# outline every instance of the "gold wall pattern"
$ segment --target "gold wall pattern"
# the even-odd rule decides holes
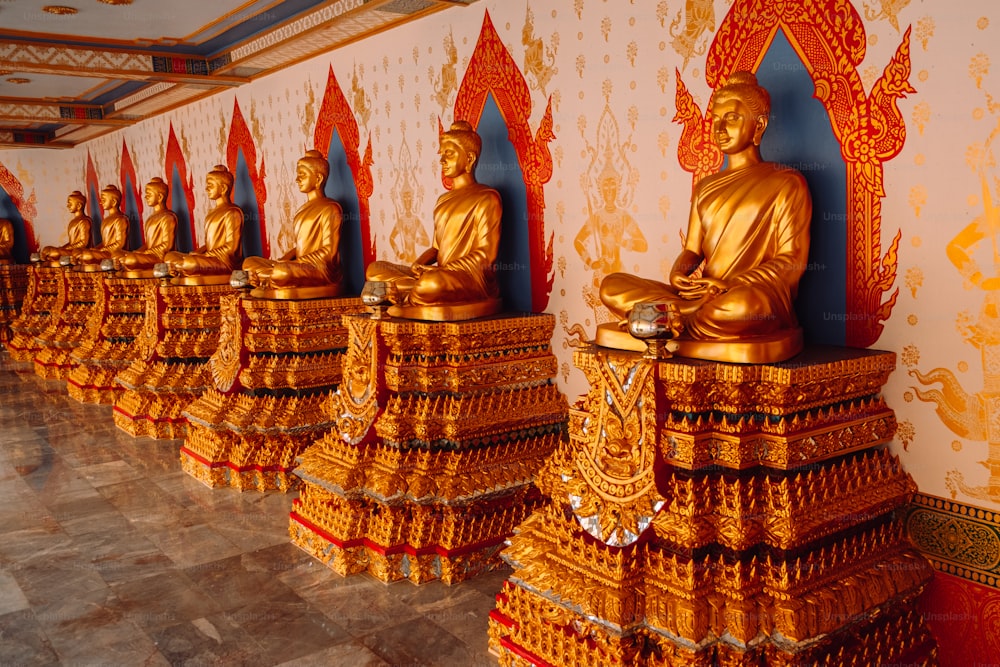
[[[906,520],[907,532],[914,543],[939,571],[995,588],[1000,588],[1000,513],[929,495],[917,494],[908,511]]]

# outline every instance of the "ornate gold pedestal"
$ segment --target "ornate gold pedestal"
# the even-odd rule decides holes
[[[552,381],[558,366],[549,346],[555,318],[541,314],[455,322],[424,322],[355,315],[343,317],[350,338],[341,383],[331,402],[336,428],[304,452],[294,473],[303,480],[300,497],[294,503],[289,527],[293,542],[344,576],[367,571],[384,582],[406,578],[417,584],[437,578],[450,585],[496,567],[502,542],[540,501],[531,479],[565,432],[566,402]]]
[[[143,328],[135,341],[137,356],[135,361],[114,379],[126,390],[115,401],[113,413],[115,425],[132,435],[163,439],[182,439],[186,433],[187,420],[181,412],[213,384],[206,363],[217,347],[221,320],[219,303],[222,296],[234,292],[229,285],[178,286],[161,283],[146,301],[146,311]]]
[[[893,353],[839,348],[810,348],[789,362],[769,365],[737,365],[681,359],[656,360],[634,353],[588,348],[576,353],[576,364],[587,374],[591,388],[570,411],[569,439],[546,464],[536,479],[540,491],[551,500],[518,527],[502,557],[514,568],[490,617],[490,645],[503,665],[645,665],[698,666],[936,664],[936,646],[914,603],[931,577],[930,566],[905,539],[901,516],[916,486],[884,446],[896,430],[895,417],[878,393],[896,364]]]
[[[365,310],[359,298],[332,298],[287,301],[267,300],[233,294],[221,298],[222,326],[217,350],[208,363],[215,385],[183,411],[189,422],[187,436],[180,452],[182,469],[210,487],[232,486],[242,490],[289,490],[299,479],[290,474],[300,453],[335,425],[326,408],[341,378],[341,356],[347,346],[347,333],[340,316]]]
[[[59,286],[63,279],[64,268],[35,265],[27,267],[27,289],[22,303],[21,312],[17,319],[10,323],[11,338],[5,343],[13,361],[32,363],[41,347],[34,337],[49,326],[52,312],[61,310],[62,306],[58,303],[59,297]]]
[[[159,280],[151,278],[121,278],[107,273],[91,319],[87,323],[86,333],[70,356],[75,365],[66,378],[68,394],[83,403],[113,404],[126,389],[114,381],[116,376],[127,368],[138,358],[139,348],[133,343],[143,328],[147,299],[152,299]]]
[[[12,334],[9,325],[19,317],[28,287],[29,277],[29,267],[25,265],[0,263],[0,344],[5,344],[11,340]]]
[[[71,357],[72,352],[81,342],[87,331],[87,325],[94,311],[102,289],[103,273],[99,271],[79,270],[71,268],[62,271],[62,279],[58,284],[59,294],[47,327],[35,336],[39,349],[34,358],[34,370],[37,376],[47,379],[63,380],[77,364]]]

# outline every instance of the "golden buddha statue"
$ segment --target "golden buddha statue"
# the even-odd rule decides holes
[[[175,251],[167,252],[163,263],[169,275],[175,276],[173,283],[180,285],[196,285],[227,284],[234,268],[239,265],[242,255],[243,212],[231,199],[234,177],[227,167],[218,164],[206,176],[206,193],[214,203],[214,207],[205,218],[205,244],[188,254]]]
[[[802,350],[802,337],[793,306],[798,283],[807,265],[812,204],[807,185],[799,171],[762,160],[758,146],[769,121],[770,97],[751,72],[736,72],[713,94],[710,105],[713,136],[728,160],[723,170],[700,181],[694,190],[685,247],[673,264],[668,284],[618,272],[606,276],[600,286],[601,301],[623,322],[599,326],[596,341],[599,345],[643,351],[647,346],[625,331],[655,339],[670,338],[665,348],[681,356],[740,363],[769,363],[788,359]]]
[[[455,121],[449,130],[441,133],[439,153],[443,176],[452,180],[453,188],[439,197],[434,210],[434,243],[409,266],[383,261],[373,262],[366,271],[367,282],[362,297],[369,305],[381,297],[372,297],[384,288],[386,300],[394,304],[387,310],[390,316],[437,321],[463,320],[495,314],[503,307],[493,266],[497,258],[501,229],[502,204],[498,192],[475,181],[474,171],[481,149],[481,138],[467,121]]]
[[[121,210],[122,192],[114,185],[108,185],[100,192],[100,199],[103,212],[102,221],[100,226],[102,242],[98,245],[88,249],[83,249],[73,254],[73,263],[85,265],[85,269],[90,267],[86,265],[99,265],[102,260],[110,258],[119,253],[124,249],[127,242],[129,221]]]
[[[143,245],[133,251],[122,251],[113,258],[115,268],[124,270],[131,277],[139,277],[145,273],[152,275],[151,271],[156,264],[162,262],[166,253],[174,248],[177,217],[173,211],[167,208],[168,185],[159,177],[154,177],[146,185],[144,191],[144,202],[153,210],[145,222],[145,237]]]
[[[50,262],[58,262],[63,255],[70,255],[79,250],[90,247],[92,221],[90,217],[85,214],[86,198],[80,191],[74,191],[67,197],[67,209],[72,216],[67,228],[68,242],[59,246],[45,246],[40,250],[39,255],[41,261]]]
[[[4,265],[14,263],[12,252],[14,243],[14,234],[13,225],[10,220],[0,218],[0,265]]]
[[[296,180],[299,190],[307,196],[307,201],[295,213],[293,223],[296,236],[295,246],[277,260],[248,256],[242,264],[249,283],[256,287],[250,294],[257,297],[281,299],[326,298],[340,295],[342,280],[339,251],[342,210],[339,204],[325,195],[324,188],[330,172],[329,164],[318,150],[309,150],[297,163]]]

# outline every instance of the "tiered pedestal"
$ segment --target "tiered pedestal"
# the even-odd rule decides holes
[[[415,583],[438,579],[449,585],[496,567],[504,540],[540,499],[532,483],[533,476],[565,431],[566,401],[553,382],[558,366],[549,346],[555,318],[544,314],[504,316],[461,322],[425,322],[381,318],[377,316],[345,315],[350,342],[343,361],[343,379],[330,404],[338,427],[305,451],[295,472],[303,481],[300,498],[294,501],[289,527],[293,542],[344,576],[367,571],[384,583],[405,578]]]
[[[115,400],[113,415],[116,426],[134,436],[146,436],[158,439],[177,439],[185,437],[187,421],[181,412],[213,384],[206,362],[217,348],[221,319],[219,302],[222,296],[234,292],[228,284],[210,285],[183,285],[161,284],[153,290],[146,302],[147,308],[143,328],[135,341],[138,356],[132,364],[114,379],[126,390]]]
[[[53,312],[61,312],[62,306],[59,302],[60,294],[65,294],[65,290],[60,292],[60,285],[63,281],[64,268],[56,266],[33,265],[27,268],[28,276],[27,288],[22,305],[21,312],[17,319],[10,323],[11,339],[5,342],[9,353],[14,361],[31,363],[41,348],[35,337],[49,327]]]
[[[341,380],[341,356],[347,346],[347,333],[340,316],[365,310],[359,298],[336,298],[301,300],[269,300],[234,294],[221,299],[222,321],[218,347],[208,363],[215,384],[183,412],[189,423],[186,440],[180,451],[182,469],[210,487],[230,486],[243,490],[289,490],[299,479],[290,474],[303,450],[335,425],[327,410],[330,397]]]
[[[536,483],[550,501],[519,526],[503,556],[514,569],[490,616],[490,645],[503,665],[811,666],[936,665],[936,646],[914,603],[931,577],[931,568],[905,538],[902,514],[916,485],[882,444],[892,439],[897,422],[879,394],[896,361],[893,353],[839,348],[810,348],[789,362],[767,365],[740,365],[677,359],[660,360],[590,347],[577,352],[575,362],[587,375],[591,388],[570,411],[569,439],[544,466]]]
[[[104,277],[104,272],[73,269],[64,270],[59,285],[60,293],[57,300],[58,308],[53,308],[48,326],[36,335],[36,341],[40,348],[34,357],[34,372],[43,379],[64,380],[77,363],[71,357],[73,351],[82,341],[87,332],[89,322],[96,309]]]
[[[27,292],[29,279],[29,266],[19,264],[6,264],[0,263],[0,344],[5,344],[11,339],[12,335],[9,325],[18,318]]]
[[[98,302],[83,338],[70,356],[75,365],[66,378],[68,394],[80,402],[102,404],[113,404],[126,389],[114,381],[116,376],[127,368],[138,358],[139,348],[134,343],[144,325],[147,300],[153,299],[152,293],[160,281],[153,278],[122,278],[107,274],[103,282]]]

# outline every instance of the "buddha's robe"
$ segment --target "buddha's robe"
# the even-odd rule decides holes
[[[173,211],[165,210],[152,214],[145,222],[145,241],[143,245],[131,252],[125,252],[120,255],[122,267],[129,270],[152,269],[156,263],[162,262],[165,254],[174,248],[177,217]]]
[[[67,227],[68,242],[60,246],[46,246],[40,251],[41,259],[48,261],[59,260],[61,256],[71,254],[75,251],[88,248],[91,242],[91,233],[92,221],[87,215],[79,215],[71,220]]]
[[[806,182],[799,172],[774,163],[763,162],[742,169],[726,170],[703,179],[695,188],[689,230],[701,230],[700,254],[705,258],[702,276],[721,279],[729,286],[726,291],[688,300],[681,298],[670,285],[622,273],[607,275],[601,286],[601,301],[620,318],[625,318],[634,305],[641,302],[675,302],[682,316],[685,335],[698,340],[727,339],[766,334],[797,327],[793,304],[798,284],[808,262],[809,233],[812,205]]]
[[[260,287],[285,288],[330,285],[340,285],[342,281],[339,252],[342,209],[336,201],[323,196],[306,202],[296,212],[293,222],[296,235],[295,248],[289,259],[273,260],[257,257],[247,257],[243,263],[243,269],[251,273],[251,282],[256,272],[263,272],[264,276],[259,282]]]
[[[76,253],[77,260],[84,263],[94,263],[113,256],[122,251],[127,243],[129,220],[122,212],[114,212],[102,219],[101,228],[102,243],[92,248],[82,250]]]
[[[198,250],[190,253],[169,252],[165,257],[166,262],[176,265],[181,276],[228,274],[241,263],[242,249],[243,211],[234,204],[225,202],[212,210],[205,218],[205,245]]]
[[[437,251],[436,264],[415,275],[410,267],[386,262],[375,262],[370,266],[366,276],[368,280],[394,283],[401,295],[405,293],[404,304],[424,306],[479,302],[499,298],[499,291],[494,266],[499,248],[502,205],[499,193],[477,182],[445,193],[439,197],[434,210],[434,247]]]

